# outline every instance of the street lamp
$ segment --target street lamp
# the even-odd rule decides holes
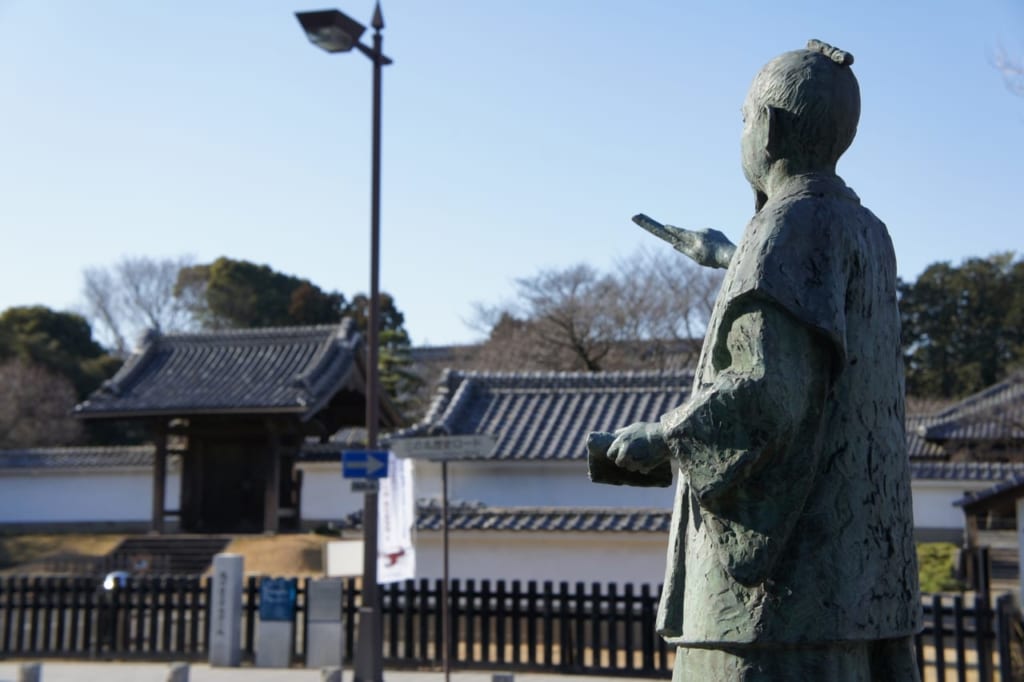
[[[379,418],[379,371],[378,367],[379,337],[379,253],[381,110],[381,67],[393,62],[382,53],[382,34],[384,23],[378,1],[370,24],[374,29],[372,49],[359,41],[366,27],[337,10],[297,12],[296,16],[311,43],[330,53],[346,52],[354,48],[366,55],[373,63],[372,185],[371,197],[370,309],[368,317],[366,415],[367,449],[377,449]],[[382,657],[381,624],[377,578],[378,531],[377,496],[376,491],[365,493],[363,515],[364,537],[364,551],[362,597],[354,666],[354,682],[382,682]]]

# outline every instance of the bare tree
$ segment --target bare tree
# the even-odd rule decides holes
[[[1017,95],[1024,96],[1024,63],[1017,59],[1011,58],[1004,49],[999,49],[994,58],[995,67],[1002,73],[1008,89],[1013,93]]]
[[[185,302],[174,294],[179,270],[193,264],[194,259],[188,256],[160,259],[137,256],[124,258],[112,266],[104,268],[89,268],[84,271],[83,296],[85,300],[85,311],[98,335],[116,354],[123,357],[131,350],[130,345],[147,329],[165,332],[187,329],[193,327],[193,318]]]
[[[601,370],[681,367],[691,363],[699,349],[701,337],[722,278],[722,272],[703,268],[674,252],[641,250],[616,264],[615,272],[603,274],[582,263],[562,270],[544,270],[533,276],[516,280],[516,296],[512,302],[492,306],[476,305],[474,325],[489,332],[489,337],[474,357],[473,366],[498,370]]]
[[[75,389],[67,378],[48,372],[40,366],[13,359],[0,363],[0,386],[4,387],[0,394],[0,448],[13,448],[64,445],[74,444],[81,436],[81,425],[70,414],[76,402]]]

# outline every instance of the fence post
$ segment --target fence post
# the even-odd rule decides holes
[[[1000,679],[1004,682],[1013,680],[1013,664],[1011,650],[1011,642],[1013,626],[1014,611],[1013,596],[1009,594],[1004,594],[997,599],[996,606],[996,633],[999,661]]]
[[[941,594],[934,594],[932,598],[933,634],[933,643],[935,651],[935,659],[936,675],[938,680],[945,680],[945,672],[944,636],[943,611],[943,606]]]
[[[989,638],[991,632],[990,621],[990,610],[987,598],[980,594],[975,596],[974,611],[976,647],[978,659],[978,678],[980,682],[993,682],[992,657],[992,644]]]
[[[988,546],[982,546],[977,548],[975,553],[976,569],[976,589],[978,593],[985,597],[986,603],[990,603],[991,581],[991,565],[990,550]]]

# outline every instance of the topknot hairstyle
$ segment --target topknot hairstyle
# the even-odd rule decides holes
[[[850,53],[840,49],[822,41],[816,39],[812,39],[808,41],[806,49],[815,52],[819,52],[842,66],[851,66],[854,62],[854,56]]]

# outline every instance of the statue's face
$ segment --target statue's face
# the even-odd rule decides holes
[[[744,174],[748,181],[756,192],[765,192],[764,186],[769,166],[769,159],[766,151],[768,131],[768,122],[766,113],[755,95],[756,81],[747,97],[742,109],[743,119],[743,130],[741,138],[741,155]]]

